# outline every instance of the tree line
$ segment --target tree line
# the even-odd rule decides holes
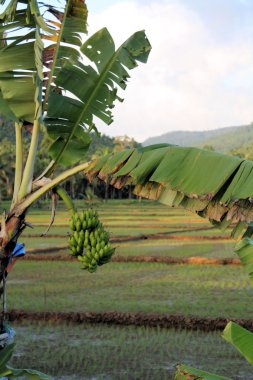
[[[1,114],[0,117],[0,200],[6,200],[10,199],[13,189],[14,183],[15,161],[15,137],[14,126],[11,122],[6,120]],[[97,180],[94,183],[90,184],[85,176],[81,172],[71,178],[62,185],[73,199],[84,199],[91,200],[97,197],[105,199],[126,198],[133,198],[131,185],[123,190],[118,190],[111,186]],[[142,145],[133,139],[127,136],[110,137],[110,136],[93,133],[91,144],[85,158],[87,161],[95,159],[110,153],[119,151],[128,148],[137,148]],[[48,151],[51,141],[48,135],[44,134],[40,142],[39,147],[37,165],[37,173],[35,173],[35,178],[50,162],[50,157]],[[23,131],[25,144],[29,145],[29,128]],[[62,171],[60,165],[58,171]],[[25,149],[26,153],[29,150]]]

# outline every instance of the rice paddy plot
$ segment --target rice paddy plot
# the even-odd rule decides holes
[[[173,330],[127,326],[85,325],[62,324],[58,325],[41,323],[33,324],[15,324],[17,344],[15,354],[12,360],[12,366],[19,367],[34,368],[49,374],[58,380],[119,380],[139,379],[152,380],[172,380],[176,365],[180,362],[226,376],[236,380],[243,380],[253,378],[253,369],[234,348],[223,340],[218,333],[209,333]]]
[[[168,239],[164,238],[148,239],[144,239],[122,242],[116,242],[112,244],[116,247],[115,256],[131,257],[132,256],[149,256],[153,257],[162,256],[168,256],[181,258],[186,257],[196,257],[194,256],[213,258],[235,258],[237,257],[234,252],[234,241],[212,240],[196,240],[196,241],[180,239]],[[51,250],[53,247],[57,252],[61,247],[61,250],[68,255],[70,254],[68,247],[67,235],[55,234],[49,235],[45,237],[26,237],[25,235],[21,241],[24,243],[29,251],[38,249],[38,253],[42,253],[40,249],[44,249],[43,253],[47,254],[47,249]],[[114,238],[118,238],[116,234]]]
[[[215,236],[218,234],[224,235],[221,232],[215,229],[204,219],[196,215],[180,209],[173,209],[154,202],[143,202],[124,200],[118,201],[114,200],[107,203],[99,203],[93,207],[99,211],[102,221],[113,235],[131,235],[135,236],[139,235],[157,233],[173,233],[180,236],[190,235],[197,236]],[[36,227],[34,231],[26,230],[24,235],[39,234],[43,233],[50,219],[50,210],[40,209],[33,209],[28,216],[28,220]],[[68,225],[70,216],[68,212],[62,208],[61,203],[55,218],[55,225],[50,231],[48,236],[60,234],[66,235],[69,230]],[[77,203],[83,209],[90,206],[79,200]]]
[[[39,224],[41,225],[36,225],[34,229],[26,229],[25,231],[20,238],[20,240],[21,240],[27,237],[29,238],[34,237],[41,239],[39,238],[46,240],[52,236],[58,235],[61,236],[66,239],[66,238],[69,232],[70,234],[70,229],[68,225],[57,226],[53,226],[46,235],[47,236],[41,236],[45,231],[47,227],[47,225],[43,225]]]
[[[53,239],[49,239],[46,237],[39,237],[35,238],[29,237],[23,237],[23,238],[19,240],[23,242],[28,249],[28,250],[35,249],[40,249],[45,248],[45,254],[47,248],[57,247],[64,246],[66,247],[67,245],[67,239],[64,235],[64,239],[60,237],[54,237]]]
[[[197,265],[167,265],[155,263],[112,263],[100,268],[95,275],[80,270],[80,263],[74,262],[23,261],[17,264],[8,277],[8,308],[38,311],[86,311],[103,312],[107,311],[160,313],[233,318],[252,318],[252,306],[250,300],[253,295],[253,289],[246,274],[241,267]]]
[[[160,239],[162,240],[146,240],[129,242],[118,244],[115,255],[124,256],[150,256],[155,257],[159,256],[184,257],[193,257],[198,256],[212,258],[226,258],[237,257],[233,251],[234,246],[234,242],[212,241],[202,241],[198,242],[174,240]]]

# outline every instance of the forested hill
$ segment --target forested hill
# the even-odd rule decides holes
[[[203,147],[226,153],[234,154],[253,159],[253,122],[250,125],[233,127],[229,127],[205,131],[179,131],[169,132],[160,136],[150,137],[141,144],[144,146],[160,143],[167,143],[184,146],[196,146]],[[110,151],[120,150],[130,146],[133,147],[140,145],[132,139],[125,136],[118,138],[113,138],[103,135],[99,138],[94,136],[88,155],[89,159],[93,157],[102,155]],[[14,124],[6,121],[0,114],[0,142],[7,138],[11,143],[15,142]]]
[[[162,143],[169,143],[184,146],[198,146],[202,147],[205,146],[211,147],[215,150],[223,152],[229,152],[232,150],[237,149],[251,145],[253,146],[253,123],[246,126],[232,127],[220,128],[220,129],[196,132],[194,131],[185,131],[169,132],[160,136],[153,137],[149,138],[143,142],[144,146],[153,144]]]

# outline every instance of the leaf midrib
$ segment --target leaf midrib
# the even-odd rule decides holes
[[[121,45],[113,55],[111,59],[107,64],[102,72],[99,76],[99,80],[98,80],[97,84],[91,93],[91,94],[88,101],[86,102],[84,107],[70,134],[58,155],[55,160],[57,163],[63,154],[67,146],[75,133],[76,129],[79,125],[82,119],[88,108],[94,99],[98,91],[103,84],[106,76],[110,70],[112,66],[116,60],[118,56],[120,51],[123,47],[123,45]]]

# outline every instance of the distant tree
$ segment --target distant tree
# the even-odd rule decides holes
[[[236,156],[243,159],[249,160],[253,160],[253,144],[249,144],[251,145],[245,145],[241,147],[230,150],[230,154],[234,156]]]
[[[2,146],[0,149],[0,185],[2,185],[0,189],[0,196],[8,199],[11,197],[14,185],[15,159],[15,153],[12,139],[14,126],[3,117],[1,118],[4,126],[2,131]],[[142,145],[138,143],[133,139],[127,136],[121,137],[109,137],[108,135],[92,133],[92,141],[86,156],[88,161],[128,147],[137,147]],[[37,177],[50,163],[51,158],[48,152],[48,148],[51,144],[51,140],[47,133],[43,133],[38,150],[38,158],[34,176]],[[85,197],[86,189],[88,182],[81,173],[77,173],[77,174],[68,179],[63,186],[70,193],[73,198],[81,198]],[[98,187],[96,183],[93,183],[92,186],[95,193],[103,198],[108,199],[109,195],[109,184],[100,183]],[[28,151],[29,146],[30,132],[25,130],[24,137],[24,153]],[[1,170],[1,165],[6,167],[7,163],[9,164],[8,171]],[[62,170],[62,165],[55,169],[56,174]],[[124,197],[128,195],[127,189]],[[131,187],[130,189],[130,198],[131,196]]]
[[[129,148],[137,148],[142,146],[141,144],[137,142],[132,138],[126,135],[122,136],[119,136],[115,137],[113,141],[114,143],[114,150],[115,152],[123,150]]]
[[[203,149],[211,151],[215,151],[215,148],[211,145],[207,144],[203,146]]]

